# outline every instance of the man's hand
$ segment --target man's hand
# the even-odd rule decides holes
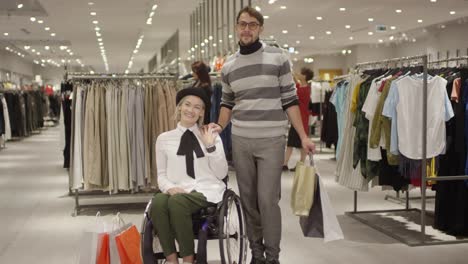
[[[185,193],[187,192],[183,189],[179,187],[174,187],[167,190],[168,194],[172,196],[172,195]]]
[[[221,133],[223,129],[219,124],[215,123],[210,123],[206,126],[208,126],[208,128],[212,130],[212,132],[220,134]]]
[[[303,138],[301,142],[302,142],[302,147],[307,153],[307,154],[311,153],[314,154],[315,152],[315,145],[312,141],[312,140],[308,138]]]

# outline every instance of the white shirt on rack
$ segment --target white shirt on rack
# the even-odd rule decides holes
[[[221,139],[219,136],[215,139],[216,150],[209,154],[200,139],[200,131],[197,125],[187,128],[195,134],[204,153],[204,157],[198,158],[194,154],[194,164],[195,180],[187,174],[185,156],[177,154],[182,136],[187,129],[178,123],[176,128],[170,131],[163,133],[157,138],[156,145],[156,159],[159,189],[165,194],[170,189],[174,187],[179,187],[188,192],[196,191],[201,193],[206,197],[208,202],[217,203],[222,200],[223,193],[226,187],[222,179],[227,176],[228,171],[228,167]]]

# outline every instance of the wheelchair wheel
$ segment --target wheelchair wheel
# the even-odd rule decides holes
[[[143,259],[143,264],[164,264],[164,258],[158,260],[154,251],[153,250],[153,228],[152,224],[150,220],[151,208],[151,199],[148,204],[144,213],[141,227],[140,231],[141,237],[141,255]]]
[[[240,198],[233,192],[227,189],[226,194],[220,209],[218,222],[219,224],[219,240],[221,260],[221,264],[245,264],[247,255],[247,239],[245,227],[245,219],[241,204]]]

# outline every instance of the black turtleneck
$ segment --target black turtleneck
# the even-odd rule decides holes
[[[261,43],[258,38],[254,43],[250,44],[251,45],[243,46],[239,41],[240,50],[240,54],[245,55],[251,54],[257,51],[262,47],[262,43]]]

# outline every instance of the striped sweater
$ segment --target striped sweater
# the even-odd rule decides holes
[[[257,51],[251,54],[243,55],[238,52],[230,57],[223,66],[222,71],[222,78],[223,90],[221,106],[232,110],[232,133],[235,135],[250,138],[264,138],[285,135],[288,123],[288,119],[285,111],[289,106],[298,105],[295,87],[291,72],[291,66],[287,56],[278,48],[267,46],[263,43],[261,48]]]

